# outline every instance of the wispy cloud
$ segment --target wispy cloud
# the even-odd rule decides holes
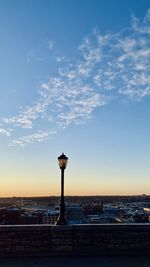
[[[57,131],[42,131],[40,130],[36,132],[28,135],[22,136],[20,138],[12,140],[13,141],[9,144],[12,146],[14,146],[18,145],[22,147],[25,147],[25,145],[30,144],[32,144],[36,142],[41,142],[51,138],[56,132]]]
[[[92,117],[92,112],[97,108],[107,104],[111,100],[116,97],[121,98],[125,97],[136,101],[140,101],[145,97],[150,95],[150,8],[141,22],[136,16],[132,16],[130,28],[119,31],[121,32],[102,35],[98,29],[94,29],[91,34],[85,37],[77,49],[75,58],[66,60],[64,56],[55,58],[58,64],[58,73],[54,76],[50,76],[39,88],[37,100],[30,106],[24,107],[17,115],[2,119],[2,129],[9,127],[13,129],[19,128],[27,132],[34,130],[34,127],[40,126],[42,120],[46,120],[49,126],[55,129],[56,133],[60,128],[65,128],[70,124],[82,124]],[[44,140],[52,136],[50,130],[44,132],[41,127],[38,132],[24,135],[12,141],[13,145],[18,145],[22,146]],[[49,41],[49,49],[52,49],[54,45],[53,41]],[[5,133],[1,130],[0,135]]]
[[[11,130],[7,129],[9,130],[3,129],[5,128],[0,128],[0,135],[7,136],[7,137],[11,136]]]
[[[49,40],[48,45],[49,50],[52,50],[54,47],[54,41],[53,40]]]
[[[3,123],[10,125],[12,125],[16,127],[20,127],[26,129],[31,129],[33,126],[34,121],[38,119],[39,115],[44,112],[47,105],[47,101],[42,101],[39,99],[34,105],[29,107],[30,106],[25,107],[25,109],[19,112],[20,113],[16,116],[13,116],[9,118],[3,118]]]
[[[65,61],[65,57],[63,56],[59,57],[61,56],[57,56],[56,59],[56,61],[60,63],[61,62]]]
[[[36,55],[35,52],[31,51],[30,50],[27,54],[26,58],[27,62],[27,63],[31,63],[33,61],[42,62],[45,60],[41,57]]]

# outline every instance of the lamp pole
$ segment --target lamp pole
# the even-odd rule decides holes
[[[68,159],[64,154],[63,152],[58,158],[59,168],[60,166],[61,172],[61,192],[60,205],[60,209],[59,216],[57,220],[56,225],[67,225],[68,223],[66,219],[65,213],[66,207],[65,209],[64,194],[64,171],[67,165]]]

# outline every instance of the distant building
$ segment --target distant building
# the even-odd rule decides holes
[[[43,220],[42,223],[45,224],[55,224],[59,215],[59,211],[54,209],[48,209],[43,216]]]
[[[71,207],[67,207],[66,212],[67,219],[69,224],[83,224],[88,222],[88,221],[84,214],[83,208],[80,206],[69,206]]]
[[[122,223],[122,221],[120,215],[122,211],[122,210],[118,209],[120,208],[108,207],[110,208],[102,208],[100,213],[99,211],[99,214],[95,213],[97,214],[91,214],[87,215],[88,218],[90,223]]]
[[[21,224],[41,224],[42,222],[42,214],[40,213],[31,213],[25,212],[27,213],[21,214],[21,216],[19,218],[18,223]]]

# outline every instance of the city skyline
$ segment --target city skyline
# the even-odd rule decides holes
[[[7,196],[33,196],[60,195],[60,172],[56,158],[63,152],[69,157],[68,165],[65,171],[65,195],[133,195],[150,194],[149,168],[150,150],[149,138],[150,128],[148,121],[150,111],[150,6],[148,1],[138,0],[127,1],[103,0],[89,0],[71,1],[67,0],[35,1],[0,1],[0,21],[3,26],[0,30],[0,64],[1,68],[0,83],[1,88],[0,93],[1,102],[0,114],[1,169],[0,174],[1,188],[0,197]]]

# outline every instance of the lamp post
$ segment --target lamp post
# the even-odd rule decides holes
[[[68,159],[64,154],[63,152],[58,158],[59,168],[60,166],[61,172],[61,194],[60,207],[60,211],[59,216],[57,220],[56,225],[67,225],[68,223],[65,216],[65,210],[64,193],[64,171],[67,165]]]

